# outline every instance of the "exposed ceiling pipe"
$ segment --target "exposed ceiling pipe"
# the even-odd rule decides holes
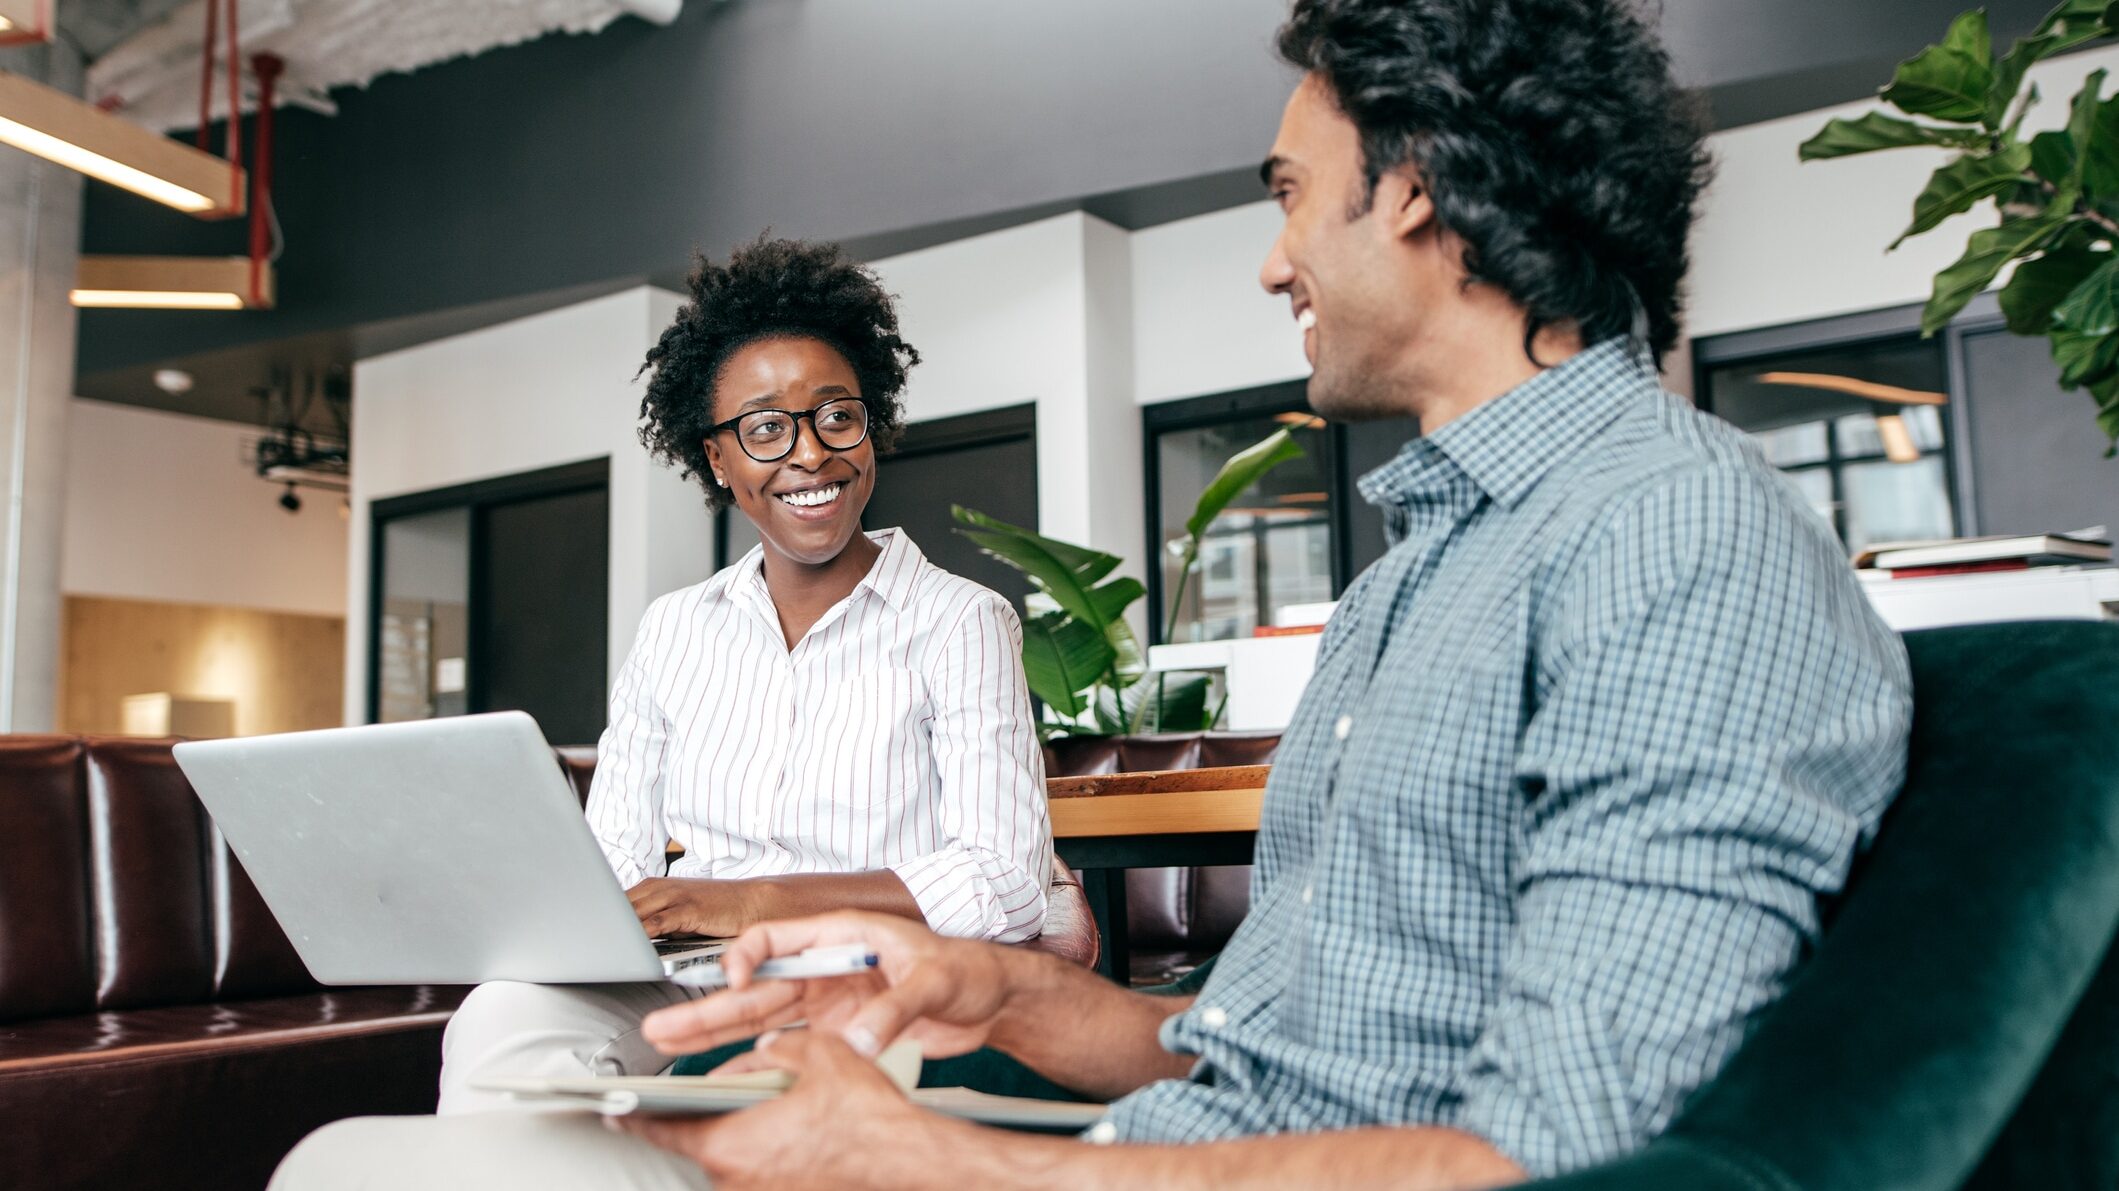
[[[675,20],[681,11],[683,0],[617,0],[617,5],[621,10],[658,26],[668,26]]]

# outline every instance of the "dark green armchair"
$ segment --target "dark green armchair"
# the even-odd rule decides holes
[[[1953,628],[1907,635],[1916,690],[1908,783],[1830,920],[1823,944],[1737,1056],[1664,1135],[1627,1160],[1535,1185],[1548,1191],[1657,1188],[1832,1191],[2119,1188],[2119,809],[2119,624],[2040,622]]]

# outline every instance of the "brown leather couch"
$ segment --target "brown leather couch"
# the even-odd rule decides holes
[[[169,741],[0,735],[0,1186],[26,1191],[62,1188],[258,1188],[280,1158],[313,1128],[350,1115],[430,1112],[435,1105],[442,1029],[466,990],[452,987],[324,988],[314,982],[174,763]],[[1056,875],[1041,947],[1093,966],[1098,939],[1077,883],[1063,871]],[[594,765],[594,749],[558,749],[562,767],[584,796]]]
[[[1249,865],[1171,869],[1135,869],[1126,873],[1127,968],[1133,985],[1162,985],[1180,978],[1223,948],[1249,909]],[[1060,737],[1044,746],[1048,778],[1117,773],[1270,764],[1279,742],[1279,733],[1212,732],[1121,737]]]
[[[464,990],[448,988],[325,989],[314,983],[173,762],[168,741],[0,735],[0,1184],[15,1188],[261,1188],[280,1157],[308,1131],[344,1116],[433,1110],[442,1028]]]

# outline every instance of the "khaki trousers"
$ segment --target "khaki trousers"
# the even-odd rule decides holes
[[[474,988],[445,1029],[438,1116],[357,1118],[331,1124],[308,1137],[283,1160],[271,1184],[272,1191],[349,1191],[356,1189],[478,1188],[545,1189],[587,1187],[617,1191],[702,1191],[710,1186],[702,1171],[681,1158],[605,1128],[595,1114],[537,1109],[471,1086],[484,1078],[514,1076],[653,1075],[674,1062],[640,1037],[640,1022],[649,1012],[705,994],[664,982],[593,985],[540,985],[498,981]]]

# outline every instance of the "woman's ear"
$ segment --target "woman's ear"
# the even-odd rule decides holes
[[[711,437],[702,441],[708,461],[711,481],[717,486],[726,489],[728,485],[723,468],[721,452],[719,446]]]

